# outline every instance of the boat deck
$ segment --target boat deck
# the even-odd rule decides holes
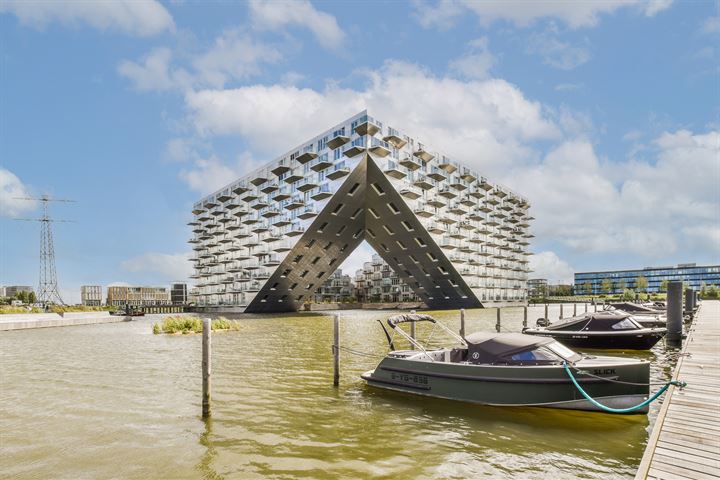
[[[706,301],[702,303],[690,329],[684,348],[672,378],[687,381],[688,387],[681,391],[673,386],[669,388],[651,434],[635,479],[720,479],[720,301]]]

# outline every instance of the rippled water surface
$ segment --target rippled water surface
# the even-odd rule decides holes
[[[240,317],[243,329],[238,332],[216,333],[213,337],[213,417],[207,423],[200,418],[200,335],[152,335],[150,326],[161,317],[152,315],[132,322],[88,326],[0,332],[0,476],[10,478],[243,478],[632,478],[639,463],[658,404],[652,405],[650,415],[621,416],[547,409],[486,407],[376,390],[365,386],[359,374],[374,367],[387,350],[385,337],[375,319],[388,317],[389,312],[345,311],[341,313],[341,345],[378,356],[368,357],[342,353],[340,389],[332,387],[332,318],[323,315]],[[611,352],[653,360],[652,380],[668,380],[676,353],[660,345],[650,352]],[[495,310],[467,311],[467,331],[494,330]],[[519,331],[522,321],[522,309],[506,312],[502,330]],[[456,331],[459,327],[459,312],[440,312],[436,316]],[[538,308],[530,313],[530,323],[543,314]],[[418,329],[420,339],[430,330]]]

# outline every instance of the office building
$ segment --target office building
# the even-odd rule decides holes
[[[102,287],[98,285],[87,285],[85,286],[81,286],[81,301],[82,305],[93,306],[98,306],[102,305]]]
[[[646,267],[642,269],[589,272],[583,272],[575,273],[574,280],[575,284],[574,289],[576,294],[595,295],[621,293],[626,289],[641,290],[651,293],[663,291],[667,281],[681,281],[685,283],[691,288],[699,291],[703,284],[707,286],[713,285],[720,286],[720,265],[697,266],[694,262],[687,264],[680,264],[675,267]],[[647,288],[638,288],[637,282],[642,276],[647,284]]]
[[[168,288],[164,287],[132,286],[109,286],[107,289],[107,305],[111,305],[119,307],[123,307],[127,305],[131,307],[156,306],[159,305],[170,305],[170,292]]]
[[[185,305],[188,301],[188,291],[187,284],[182,282],[176,282],[171,285],[171,301],[172,305]]]
[[[351,275],[343,274],[341,269],[337,269],[322,285],[315,295],[315,303],[322,303],[326,302],[331,303],[338,303],[354,301],[355,299],[354,283],[353,285]]]
[[[380,255],[374,254],[371,261],[364,263],[363,268],[356,271],[355,278],[355,296],[358,302],[363,303],[373,303],[380,302],[387,303],[410,302],[416,302],[420,301],[410,286],[403,282],[401,278]]]
[[[5,286],[5,297],[15,297],[18,293],[23,292],[29,293],[34,292],[34,288],[31,286],[25,286],[14,285],[10,286]]]
[[[249,312],[293,311],[310,298],[364,239],[428,307],[442,309],[525,302],[529,251],[529,204],[526,199],[375,118],[363,111],[296,147],[257,170],[202,199],[193,206],[192,237],[194,276],[201,305],[244,305]]]
[[[528,279],[527,284],[529,298],[540,298],[544,297],[548,295],[548,283],[547,279]]]

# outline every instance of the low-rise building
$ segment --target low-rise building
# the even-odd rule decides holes
[[[81,287],[81,301],[82,305],[93,306],[98,306],[102,305],[102,287],[99,285],[85,285]]]
[[[153,306],[162,305],[170,305],[171,301],[169,288],[165,287],[133,286],[111,286],[107,288],[107,304],[120,307],[128,306],[133,307]]]
[[[176,282],[171,285],[171,294],[170,292],[171,300],[172,305],[184,305],[188,303],[188,291],[187,284],[182,282]]]
[[[664,291],[667,281],[682,281],[690,288],[699,291],[703,285],[708,286],[712,285],[720,286],[720,265],[699,266],[693,263],[680,264],[675,267],[646,267],[642,269],[589,272],[579,272],[574,274],[575,293],[588,295],[611,294],[622,293],[626,288],[651,293]]]
[[[31,286],[22,286],[15,285],[11,286],[5,286],[5,296],[10,297],[14,297],[21,292],[25,292],[29,293],[34,292],[34,288]]]
[[[317,303],[324,302],[333,302],[337,303],[350,301],[355,299],[355,288],[350,275],[344,274],[341,269],[337,269],[330,277],[320,288],[315,295],[315,300]]]
[[[541,298],[547,296],[548,292],[548,283],[547,279],[538,278],[536,279],[529,279],[527,283],[529,297],[534,298]]]
[[[374,302],[416,302],[420,300],[409,286],[402,282],[400,278],[384,260],[377,254],[373,254],[371,262],[365,262],[362,269],[356,270],[355,281],[355,294],[357,301],[361,303]]]

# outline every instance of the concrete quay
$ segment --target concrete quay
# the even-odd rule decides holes
[[[27,314],[12,314],[0,315],[0,331],[5,331],[26,329],[56,327],[96,324],[114,323],[128,321],[133,317],[111,315],[107,312],[68,312],[63,314],[51,313]]]

